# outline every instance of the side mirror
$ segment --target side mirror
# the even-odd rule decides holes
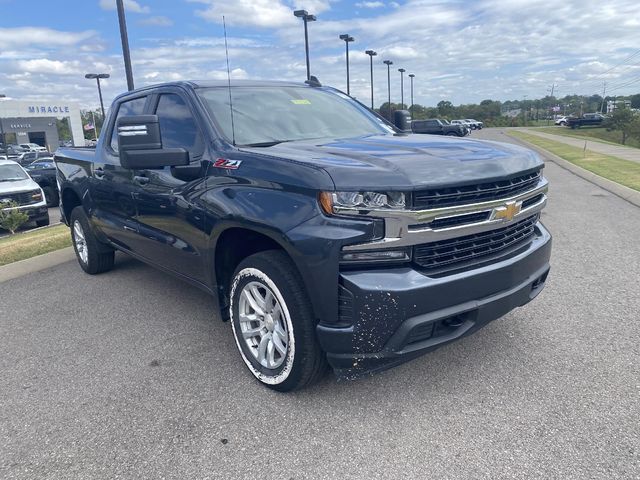
[[[189,152],[183,148],[163,148],[158,119],[157,115],[122,116],[117,122],[116,126],[118,134],[118,144],[121,164],[124,168],[137,170],[148,169],[159,169],[169,166],[180,166],[189,165]]]
[[[394,125],[401,131],[405,133],[410,133],[412,129],[411,128],[411,121],[412,121],[410,112],[406,110],[395,110],[394,113]]]

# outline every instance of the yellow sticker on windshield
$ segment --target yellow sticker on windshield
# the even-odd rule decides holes
[[[305,99],[292,99],[291,102],[297,105],[310,105],[311,103],[309,100]]]

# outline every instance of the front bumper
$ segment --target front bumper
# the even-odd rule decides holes
[[[382,269],[341,273],[341,321],[343,326],[319,324],[316,333],[329,361],[339,377],[354,378],[364,374],[386,369],[414,358],[477,331],[485,325],[535,298],[543,288],[550,268],[551,236],[542,225],[537,223],[535,237],[526,248],[513,256],[472,270],[440,277],[429,277],[411,268]]]
[[[48,219],[48,209],[46,205],[46,200],[44,200],[35,204],[19,206],[14,209],[21,211],[25,213],[29,216],[29,221],[38,221]]]

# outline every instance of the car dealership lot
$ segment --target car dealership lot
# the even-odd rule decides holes
[[[550,163],[545,170],[551,182],[550,203],[542,218],[554,235],[552,269],[546,289],[535,302],[515,311],[468,338],[382,374],[354,382],[337,382],[329,374],[319,385],[293,394],[278,394],[258,385],[241,363],[228,325],[217,320],[214,301],[189,285],[124,256],[118,256],[115,271],[91,278],[72,262],[0,284],[0,478],[501,478],[636,478],[640,476],[640,347],[640,292],[640,209]],[[509,140],[491,128],[473,136]]]

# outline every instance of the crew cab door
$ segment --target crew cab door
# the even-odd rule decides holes
[[[205,281],[205,263],[202,258],[202,253],[207,245],[207,237],[203,230],[204,221],[202,211],[199,207],[199,197],[204,188],[205,175],[196,175],[192,178],[182,179],[172,173],[172,166],[161,169],[133,170],[133,175],[140,242],[136,249],[138,253],[157,265],[164,267],[198,281]],[[189,152],[191,165],[195,167],[201,165],[205,152],[204,137],[186,97],[177,90],[166,89],[154,95],[149,113],[158,115],[163,148],[184,148]]]
[[[137,233],[136,208],[134,196],[133,172],[121,166],[118,150],[118,143],[117,130],[115,126],[118,119],[124,116],[139,115],[143,113],[148,99],[146,95],[127,98],[113,107],[115,111],[109,114],[109,130],[105,132],[107,136],[102,141],[100,155],[96,155],[90,185],[90,194],[93,206],[91,219],[101,231],[112,241],[125,249],[133,251],[137,240]]]

